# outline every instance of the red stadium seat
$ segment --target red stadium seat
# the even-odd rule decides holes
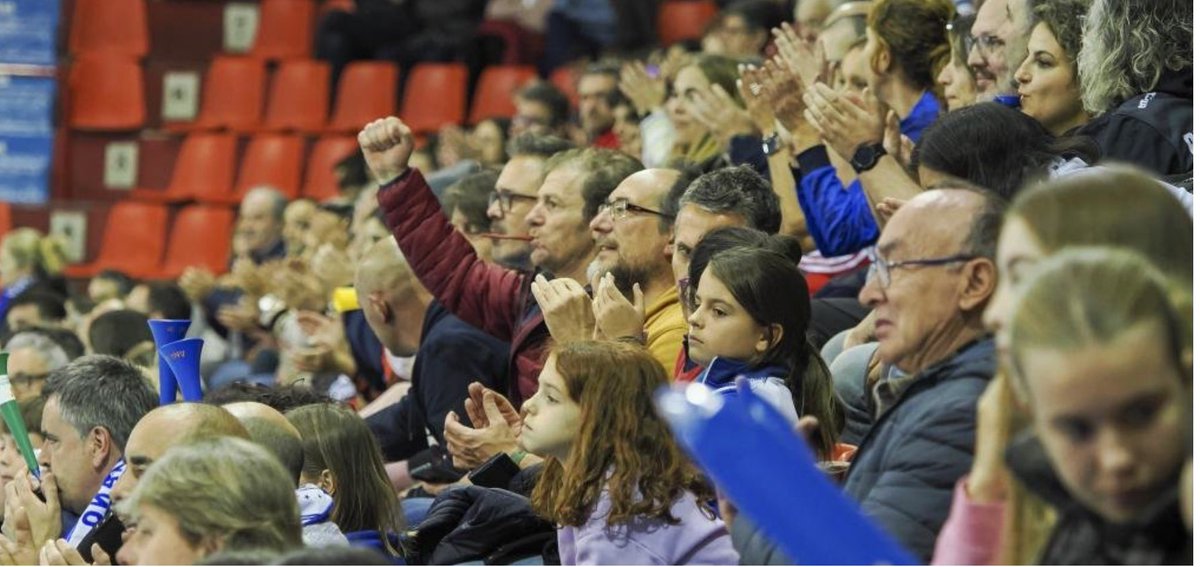
[[[103,53],[138,58],[145,56],[148,51],[147,0],[75,0],[69,42],[69,52],[74,55],[89,53]]]
[[[6,202],[0,202],[0,235],[6,234],[12,230],[12,216],[11,205]]]
[[[555,70],[550,77],[550,82],[567,96],[571,104],[572,108],[578,108],[579,98],[577,90],[578,75],[573,67],[569,66],[563,66]]]
[[[314,0],[262,0],[259,5],[260,13],[258,29],[250,54],[254,56],[270,60],[301,58],[308,58],[312,50],[312,41],[317,7]]]
[[[237,153],[237,139],[233,134],[195,133],[187,137],[183,143],[175,162],[170,183],[165,191],[156,191],[148,189],[135,189],[130,193],[134,198],[151,201],[175,203],[193,200],[210,203],[227,204],[233,202],[233,184]]]
[[[125,200],[114,205],[108,213],[99,252],[96,259],[91,263],[68,266],[63,273],[69,277],[77,278],[92,277],[101,270],[110,269],[120,270],[136,278],[143,278],[153,274],[161,263],[165,246],[168,213],[166,207],[162,205]]]
[[[266,185],[278,190],[289,198],[295,198],[299,193],[304,155],[304,139],[299,136],[266,134],[253,137],[245,152],[234,187],[234,199],[239,202],[247,191],[255,186]]]
[[[485,119],[499,116],[510,117],[514,115],[516,110],[512,98],[515,92],[527,82],[536,77],[536,70],[529,66],[491,66],[483,71],[476,86],[469,119],[470,124],[475,124]]]
[[[358,143],[355,136],[332,136],[323,138],[316,142],[312,149],[308,160],[302,196],[318,201],[322,201],[338,195],[338,187],[337,178],[334,172],[335,165],[352,153],[358,151]]]
[[[296,60],[282,63],[274,75],[271,86],[263,126],[263,130],[274,131],[291,130],[308,133],[318,132],[325,127],[328,108],[330,69],[328,63],[312,60]]]
[[[413,131],[421,134],[435,132],[445,124],[461,124],[465,118],[468,72],[464,65],[456,63],[440,64],[429,63],[415,66],[410,72],[405,90],[404,101],[400,116]]]
[[[257,58],[234,56],[216,56],[204,77],[202,100],[199,115],[193,124],[185,126],[185,129],[227,129],[237,132],[251,132],[260,125],[265,90],[266,74],[264,62]]]
[[[71,66],[68,84],[69,92],[69,124],[73,129],[96,131],[131,130],[141,128],[146,121],[146,113],[143,86],[143,72],[138,62],[126,57],[106,55],[93,55],[78,58]]]
[[[372,61],[358,61],[346,66],[340,77],[334,111],[328,128],[330,132],[343,133],[358,132],[370,121],[395,114],[398,76],[399,71],[396,65],[390,62]]]
[[[177,279],[188,267],[199,266],[217,274],[225,272],[228,266],[235,218],[234,212],[227,207],[204,205],[191,205],[180,210],[172,224],[162,267],[149,277],[160,279]]]
[[[658,17],[658,32],[662,46],[669,46],[683,40],[694,39],[699,39],[710,21],[718,12],[718,6],[712,0],[667,0],[660,5]]]

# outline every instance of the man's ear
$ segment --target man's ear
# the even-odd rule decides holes
[[[983,311],[996,289],[998,274],[995,263],[988,258],[976,258],[966,262],[960,275],[958,293],[958,302],[960,310],[964,312]]]
[[[117,451],[115,444],[109,431],[103,427],[97,426],[91,429],[85,439],[85,446],[90,455],[91,464],[94,469],[101,470],[107,463],[109,456]]]
[[[374,292],[368,295],[368,300],[370,307],[378,312],[384,322],[389,324],[393,322],[394,318],[394,313],[390,305],[383,298],[381,292]]]

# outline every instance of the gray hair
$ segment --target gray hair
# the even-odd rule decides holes
[[[994,262],[996,261],[998,240],[1007,207],[1007,202],[1000,198],[995,192],[977,188],[959,187],[955,190],[967,191],[980,197],[983,201],[972,220],[968,234],[963,245],[963,253],[972,256],[986,258]]]
[[[266,549],[283,552],[302,546],[300,517],[294,481],[289,479],[283,465],[264,448],[247,440],[228,437],[219,437],[170,448],[164,456],[149,467],[130,497],[116,506],[119,512],[136,517],[140,506],[153,506],[173,517],[184,539],[194,545],[212,538],[220,543],[223,550]]]
[[[680,199],[679,206],[692,204],[712,213],[737,215],[745,219],[748,227],[772,234],[779,233],[782,221],[779,200],[768,181],[747,165],[719,169],[702,175],[695,179]]]
[[[1193,24],[1191,0],[1094,0],[1084,22],[1082,46],[1077,60],[1084,108],[1089,113],[1098,114],[1109,110],[1135,95],[1153,91],[1165,70],[1181,70],[1191,65]]]
[[[243,203],[253,198],[262,198],[271,200],[272,210],[272,216],[277,220],[282,222],[285,210],[288,204],[288,199],[282,192],[270,186],[257,186],[248,190],[243,199]]]
[[[547,159],[560,152],[574,148],[570,142],[560,137],[549,135],[542,135],[526,132],[515,137],[508,143],[507,152],[511,157],[526,156]]]
[[[5,348],[10,352],[22,349],[31,349],[37,352],[41,357],[49,372],[65,367],[70,361],[66,351],[58,344],[42,333],[25,331],[15,334],[8,342]]]
[[[158,397],[138,367],[113,356],[92,355],[83,357],[53,372],[48,377],[42,393],[47,400],[56,399],[62,419],[73,426],[82,438],[97,426],[107,430],[115,445],[123,452],[132,429],[143,416],[158,405]]]

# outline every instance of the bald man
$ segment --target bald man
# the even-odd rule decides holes
[[[267,405],[257,402],[235,402],[221,406],[239,421],[249,433],[249,439],[265,447],[278,457],[293,480],[298,484],[303,465],[302,438],[300,433],[286,418],[281,412]]]
[[[367,322],[381,343],[395,356],[415,356],[411,389],[400,401],[365,419],[379,441],[388,465],[389,476],[398,491],[412,483],[407,461],[419,453],[424,461],[430,434],[444,446],[444,423],[448,412],[464,415],[464,401],[468,396],[468,384],[477,381],[497,391],[508,391],[507,376],[509,345],[462,321],[440,305],[418,280],[394,241],[389,237],[371,247],[361,262],[356,275],[355,288]]]
[[[280,459],[296,485],[296,493],[301,513],[302,535],[305,545],[309,547],[348,545],[348,540],[337,525],[330,520],[333,503],[332,496],[313,484],[299,485],[299,479],[303,465],[303,450],[301,433],[277,410],[259,402],[234,402],[221,406],[239,421],[249,433],[249,438],[254,442],[265,447]]]
[[[233,415],[220,407],[204,404],[184,402],[158,407],[142,417],[132,431],[127,442],[125,456],[128,467],[127,474],[123,474],[112,490],[113,499],[118,502],[128,497],[136,487],[138,481],[149,466],[173,446],[208,437],[229,436],[250,439],[249,433]]]
[[[140,478],[151,465],[165,454],[171,447],[206,438],[228,436],[250,439],[246,429],[228,412],[216,406],[194,403],[178,403],[159,407],[145,414],[133,428],[126,443],[124,455],[127,467],[112,489],[111,494],[114,503],[124,500],[134,491]],[[86,560],[107,556],[114,557],[123,542],[121,535],[125,528],[118,517],[110,514],[105,517],[93,531],[80,542],[78,548]]]

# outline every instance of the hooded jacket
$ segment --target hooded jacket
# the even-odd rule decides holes
[[[1006,452],[1006,462],[1016,479],[1059,512],[1059,520],[1046,543],[1040,563],[1069,565],[1172,564],[1192,564],[1192,538],[1181,517],[1177,479],[1171,482],[1171,488],[1148,507],[1143,516],[1134,522],[1122,525],[1112,524],[1087,509],[1070,495],[1053,470],[1043,447],[1034,436],[1028,434],[1015,440]]]
[[[1166,70],[1152,92],[1136,95],[1079,128],[1075,133],[1092,138],[1101,148],[1103,159],[1131,163],[1163,177],[1177,178],[1193,171],[1193,158],[1192,101],[1193,91],[1192,66],[1176,71]]]

